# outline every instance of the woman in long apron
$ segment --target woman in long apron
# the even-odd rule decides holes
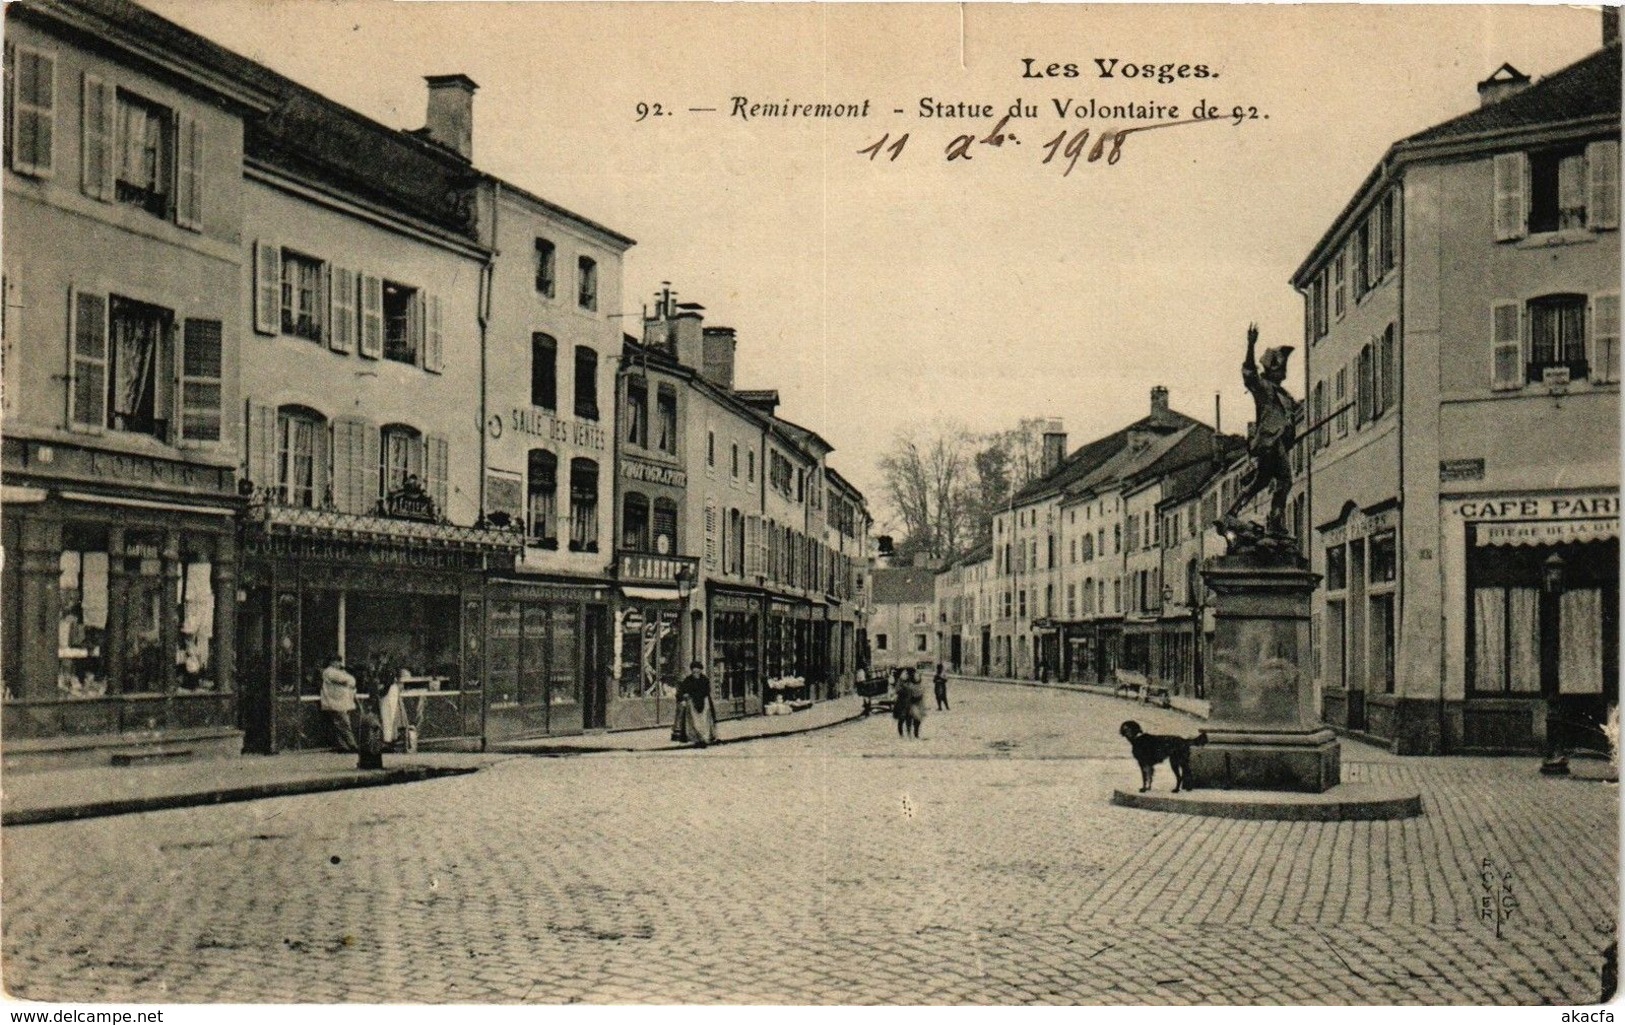
[[[691,665],[689,674],[679,683],[677,708],[671,736],[673,741],[689,743],[702,747],[717,741],[717,731],[710,682],[703,672],[703,664],[696,659]]]

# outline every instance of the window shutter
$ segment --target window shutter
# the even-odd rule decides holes
[[[704,521],[705,534],[704,551],[705,564],[708,569],[714,571],[717,567],[717,507],[714,499],[707,499],[705,506]]]
[[[359,503],[356,509],[357,514],[373,515],[377,512],[382,495],[381,470],[381,431],[369,424],[364,429],[360,450],[362,454],[360,472],[356,475],[359,482]]]
[[[181,336],[179,406],[179,439],[184,442],[218,442],[222,438],[223,324],[217,320],[186,319]]]
[[[1522,303],[1502,302],[1494,305],[1492,310],[1493,354],[1492,388],[1496,390],[1516,389],[1521,387],[1524,369],[1523,348]]]
[[[426,294],[420,290],[414,293],[407,312],[408,317],[407,330],[415,357],[416,365],[421,368],[426,367]]]
[[[1588,197],[1587,222],[1592,229],[1613,229],[1618,227],[1620,194],[1619,167],[1619,142],[1610,140],[1591,144],[1587,147]]]
[[[203,173],[203,145],[202,126],[196,118],[182,115],[177,118],[177,135],[178,145],[176,157],[176,222],[178,226],[195,231],[202,231]]]
[[[55,56],[36,49],[19,45],[14,48],[13,74],[14,96],[11,108],[11,153],[13,170],[40,177],[51,177],[54,166],[54,113],[56,89]]]
[[[1494,224],[1495,238],[1500,241],[1522,238],[1527,232],[1527,218],[1524,197],[1527,172],[1527,157],[1522,152],[1496,155],[1493,159],[1494,191]]]
[[[247,421],[246,460],[247,476],[252,485],[263,493],[273,493],[279,483],[277,471],[277,437],[278,417],[275,407],[251,400],[247,404]]]
[[[356,444],[359,440],[358,434],[359,422],[348,418],[336,418],[332,424],[332,463],[333,505],[336,510],[343,513],[355,512],[357,460]]]
[[[425,462],[426,490],[434,502],[436,514],[443,520],[448,519],[447,511],[448,489],[448,440],[440,436],[428,436],[426,440]]]
[[[111,84],[88,72],[83,75],[82,102],[81,173],[81,186],[85,195],[103,201],[111,201],[114,196],[114,162],[113,158],[115,97]]]
[[[361,287],[360,301],[361,305],[359,351],[362,356],[375,359],[381,358],[383,333],[382,284],[379,277],[362,273],[359,277]]]
[[[354,272],[347,269],[328,266],[329,281],[328,290],[329,302],[327,333],[329,345],[333,351],[347,354],[353,351],[357,326],[356,283]]]
[[[106,296],[70,290],[70,336],[68,342],[68,422],[71,427],[101,431],[106,422],[108,343],[107,301]]]
[[[334,503],[332,465],[333,467],[333,429],[330,421],[318,421],[313,462],[313,478],[314,508],[331,509]]]
[[[1620,337],[1619,314],[1619,293],[1596,295],[1592,300],[1592,350],[1589,356],[1590,379],[1599,383],[1619,382]]]
[[[260,240],[255,244],[254,269],[255,290],[254,329],[260,333],[274,335],[280,331],[281,289],[280,248],[275,242]]]
[[[1383,332],[1379,359],[1381,390],[1379,401],[1380,411],[1386,411],[1395,405],[1397,393],[1396,368],[1395,361],[1396,327],[1391,323]]]
[[[426,301],[426,334],[424,354],[424,369],[437,374],[442,371],[443,348],[442,327],[442,313],[441,298],[437,295],[429,295]]]

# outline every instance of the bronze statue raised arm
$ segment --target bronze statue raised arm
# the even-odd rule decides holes
[[[1258,330],[1255,324],[1249,326],[1246,357],[1242,367],[1242,379],[1255,401],[1255,425],[1249,444],[1251,464],[1242,478],[1240,491],[1220,521],[1219,528],[1234,544],[1240,536],[1256,543],[1257,526],[1237,520],[1238,513],[1266,487],[1271,488],[1271,502],[1264,533],[1275,540],[1290,539],[1285,514],[1292,477],[1290,455],[1295,439],[1295,426],[1298,403],[1284,388],[1288,356],[1294,351],[1292,346],[1265,349],[1261,367],[1254,361]]]

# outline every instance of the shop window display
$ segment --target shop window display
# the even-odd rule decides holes
[[[655,606],[626,608],[622,626],[622,670],[620,674],[618,696],[623,699],[654,698],[674,698],[677,681],[683,672],[679,649],[678,612],[674,609],[662,609]]]
[[[123,598],[115,614],[120,615],[123,641],[120,689],[123,693],[162,693],[165,689],[165,663],[162,642],[164,612],[163,535],[156,532],[131,532],[127,535],[123,556],[124,588]]]
[[[65,532],[64,549],[60,556],[58,648],[59,666],[57,688],[60,696],[77,698],[102,696],[106,692],[108,683],[104,648],[109,611],[109,558],[105,532],[69,527]]]
[[[182,692],[213,691],[217,687],[212,655],[216,598],[212,586],[212,563],[205,553],[183,552],[181,571],[177,579],[177,619],[179,626],[179,641],[176,656],[176,686]]]

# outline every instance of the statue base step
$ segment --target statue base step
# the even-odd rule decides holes
[[[1323,793],[1340,783],[1340,749],[1334,732],[1326,727],[1299,732],[1229,726],[1209,725],[1207,744],[1191,748],[1190,781],[1195,788]]]

